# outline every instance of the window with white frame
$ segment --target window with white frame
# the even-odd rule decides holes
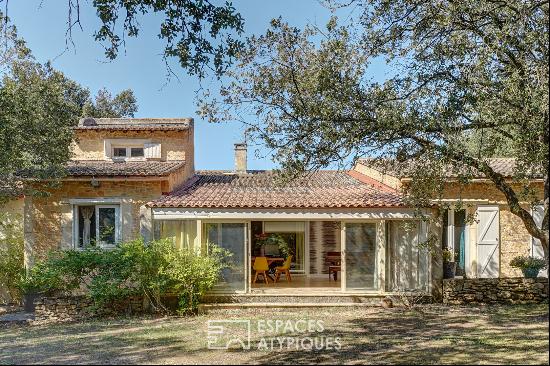
[[[143,145],[139,146],[122,146],[112,145],[112,157],[115,159],[145,159],[145,150]]]
[[[136,160],[159,159],[161,158],[161,144],[157,142],[153,142],[149,139],[105,139],[104,143],[105,147],[105,157],[108,159],[127,161],[125,160]]]
[[[120,232],[120,205],[116,204],[80,204],[74,206],[75,246],[81,249],[93,246],[105,248],[114,247],[119,240]]]

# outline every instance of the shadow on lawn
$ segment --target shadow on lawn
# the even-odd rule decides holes
[[[378,310],[334,310],[325,323],[325,331],[319,334],[325,337],[340,337],[342,344],[342,350],[307,351],[285,348],[267,352],[255,350],[213,351],[206,349],[205,322],[213,316],[189,318],[99,320],[82,323],[19,327],[0,331],[0,364],[49,363],[99,363],[103,364],[154,363],[260,363],[264,364],[359,363],[389,363],[393,364],[414,363],[548,363],[548,305],[536,307],[490,307],[480,308],[426,307],[421,311],[410,312],[402,309]],[[227,318],[276,319],[284,315],[276,310],[269,312],[240,312],[224,314]],[[324,313],[312,310],[307,312],[292,312],[289,316],[293,318],[322,318]]]
[[[154,363],[159,356],[182,355],[192,355],[196,350],[189,349],[182,340],[181,332],[165,328],[162,323],[163,319],[152,319],[143,324],[131,324],[140,319],[121,319],[112,321],[106,321],[96,320],[92,322],[65,324],[46,325],[12,328],[9,339],[0,333],[0,364],[47,363],[51,364],[86,363],[118,364],[137,363]]]
[[[505,364],[548,363],[548,312],[536,314],[521,314],[522,307],[513,308],[483,309],[472,308],[473,314],[468,313],[469,308],[451,309],[450,313],[444,314],[438,311],[419,312],[415,314],[409,314],[397,311],[381,312],[366,319],[355,319],[342,323],[339,329],[328,329],[321,334],[325,337],[339,337],[343,347],[339,350],[306,351],[293,349],[273,351],[253,360],[251,362],[281,364],[300,364],[323,363],[331,364],[354,363],[425,364],[440,363],[469,364],[474,363]]]

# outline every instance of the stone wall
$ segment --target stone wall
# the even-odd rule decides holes
[[[50,250],[67,249],[72,248],[73,242],[73,207],[69,200],[74,199],[119,199],[122,224],[121,231],[121,239],[125,241],[140,237],[140,208],[148,202],[162,196],[161,181],[101,181],[99,187],[95,188],[87,181],[69,181],[62,182],[58,189],[52,190],[50,196],[43,198],[33,198],[27,210],[26,223],[29,227],[25,234],[29,244],[26,248],[26,265],[32,265],[37,259],[44,258]]]
[[[549,289],[547,278],[540,278],[532,279],[515,277],[515,278],[473,279],[447,279],[443,280],[443,303],[449,305],[484,304],[522,304],[547,302]]]
[[[469,212],[474,214],[478,204],[499,206],[500,242],[499,250],[500,270],[500,277],[515,277],[522,276],[521,271],[510,266],[510,261],[515,257],[521,255],[531,255],[531,237],[520,218],[511,213],[505,197],[492,183],[477,182],[464,185],[456,182],[446,184],[443,194],[443,198],[448,199],[462,199],[467,207],[472,202]],[[475,241],[477,237],[477,226],[474,222],[471,226],[470,239],[474,243],[470,248],[470,256],[472,268],[476,268],[477,264]],[[535,193],[538,198],[542,200],[544,196],[544,189],[543,182],[539,181],[535,181],[531,183],[529,188]],[[519,184],[511,184],[512,188],[517,192],[522,192],[523,186]],[[530,211],[530,205],[524,202],[523,208]],[[472,277],[476,275],[475,271],[469,274]]]
[[[191,163],[193,162],[194,144],[193,129],[181,131],[119,131],[97,130],[76,130],[77,141],[72,145],[73,159],[78,160],[105,160],[105,152],[104,143],[105,139],[147,139],[154,143],[161,143],[161,160],[165,161],[176,160],[184,160]]]
[[[93,302],[90,298],[83,296],[69,296],[65,297],[44,297],[35,301],[35,319],[41,321],[68,321],[84,319],[99,316],[131,315],[151,312],[151,308],[143,297],[132,297],[120,302],[114,303],[99,309],[94,308]]]

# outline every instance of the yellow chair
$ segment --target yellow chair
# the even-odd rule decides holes
[[[256,283],[257,279],[260,274],[262,275],[266,284],[268,284],[268,279],[267,272],[269,269],[268,260],[267,262],[267,257],[256,257],[254,261],[253,268],[255,272],[253,283]]]
[[[278,267],[276,267],[275,278],[275,282],[278,282],[280,278],[281,274],[283,274],[284,272],[287,282],[291,282],[290,268],[291,266],[292,259],[292,255],[291,255],[286,258],[286,259],[283,265]]]

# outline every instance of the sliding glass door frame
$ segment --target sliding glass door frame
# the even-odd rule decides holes
[[[197,227],[199,234],[198,241],[202,251],[203,238],[206,234],[203,230],[204,224],[244,224],[244,231],[245,241],[243,250],[244,262],[244,290],[229,291],[219,290],[211,290],[210,293],[223,294],[245,294],[250,292],[250,286],[251,266],[250,262],[251,254],[251,220],[219,219],[199,219],[197,222]]]
[[[341,265],[341,291],[347,293],[383,293],[385,290],[385,262],[386,252],[385,254],[386,245],[385,220],[348,220],[340,222],[341,228],[341,250],[342,254]],[[347,278],[348,269],[347,268],[347,251],[348,247],[346,237],[346,226],[349,224],[375,224],[376,229],[375,242],[375,288],[352,288],[348,289]]]

